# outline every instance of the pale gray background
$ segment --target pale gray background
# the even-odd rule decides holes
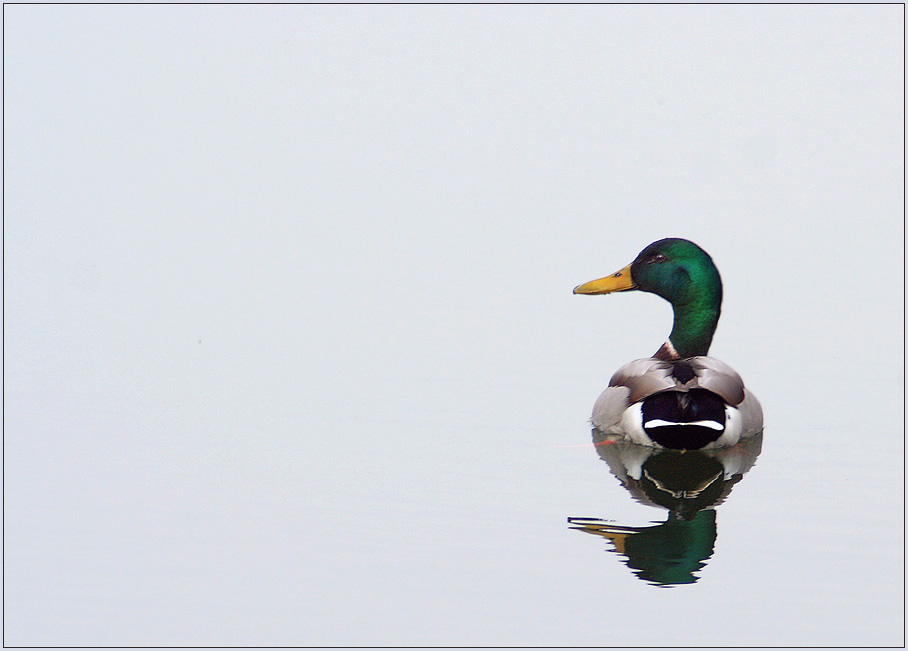
[[[12,6],[5,6],[5,644],[503,644],[598,645],[901,644],[903,640],[903,8],[899,6]],[[595,516],[641,526],[665,514],[632,502],[590,446],[587,414],[616,366],[655,351],[670,328],[670,306],[652,295],[571,296],[572,286],[624,267],[650,240],[686,236],[710,251],[723,274],[727,301],[711,353],[735,366],[764,404],[767,425],[763,456],[719,512],[717,550],[695,585],[660,590],[635,578],[603,540],[567,529],[566,516]]]

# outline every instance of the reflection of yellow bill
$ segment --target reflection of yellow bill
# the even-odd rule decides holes
[[[578,518],[568,518],[568,522],[572,525],[570,528],[601,536],[610,540],[618,553],[624,554],[625,542],[628,536],[633,535],[639,532],[637,528],[618,525],[601,520],[596,519]]]
[[[606,277],[588,282],[574,288],[573,294],[604,294],[635,289],[636,286],[631,277],[631,265],[629,265],[619,271]]]

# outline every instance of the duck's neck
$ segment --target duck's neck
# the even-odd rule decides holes
[[[721,294],[711,296],[705,295],[696,296],[690,301],[673,303],[674,318],[673,327],[668,339],[653,357],[660,359],[676,359],[707,355],[720,316]]]

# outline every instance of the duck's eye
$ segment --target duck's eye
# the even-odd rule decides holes
[[[652,263],[658,263],[665,262],[668,258],[662,253],[655,253],[648,258],[647,262]]]

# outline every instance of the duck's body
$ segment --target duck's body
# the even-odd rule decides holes
[[[733,446],[743,437],[758,433],[762,428],[762,410],[756,398],[746,390],[740,376],[724,362],[712,357],[697,356],[679,360],[639,359],[622,366],[611,378],[609,385],[595,403],[591,420],[595,427],[606,434],[621,434],[635,443],[678,449],[716,448]]]
[[[577,287],[573,293],[597,294],[634,290],[656,293],[672,303],[674,311],[674,327],[668,339],[653,357],[635,360],[618,369],[594,405],[591,423],[603,433],[618,435],[640,444],[677,449],[721,448],[735,445],[740,439],[757,434],[763,429],[762,409],[758,401],[745,387],[739,375],[725,363],[706,355],[720,314],[722,291],[720,277],[710,257],[693,242],[672,238],[656,242],[644,249],[633,263],[615,274]]]

